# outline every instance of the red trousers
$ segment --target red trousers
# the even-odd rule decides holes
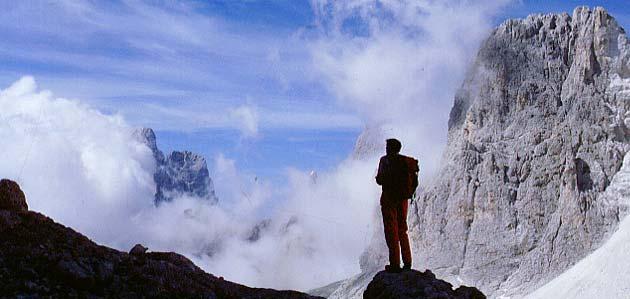
[[[400,255],[402,250],[402,257],[404,265],[411,265],[412,261],[409,239],[407,233],[407,221],[408,199],[392,203],[387,201],[381,200],[381,208],[383,219],[385,237],[389,252],[389,264],[395,267],[400,265]]]

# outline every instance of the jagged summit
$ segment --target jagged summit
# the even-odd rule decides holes
[[[147,145],[152,152],[156,163],[156,170],[154,176],[156,187],[155,201],[156,205],[164,201],[170,201],[179,196],[187,196],[194,197],[209,201],[214,203],[218,200],[215,194],[212,180],[209,175],[206,161],[204,157],[198,154],[187,151],[174,151],[166,156],[157,147],[155,132],[149,128],[136,129],[134,133],[137,139]]]
[[[628,213],[622,198],[606,195],[605,190],[618,187],[615,178],[630,147],[630,44],[623,28],[602,8],[577,7],[572,14],[531,15],[525,19],[509,20],[497,27],[481,45],[475,61],[455,97],[449,120],[448,140],[438,177],[410,208],[409,223],[415,261],[421,261],[418,267],[430,269],[455,284],[462,283],[478,287],[490,297],[524,295],[553,278],[597,248]],[[356,298],[361,286],[366,284],[365,276],[386,264],[383,239],[379,233],[363,255],[361,265],[364,272],[333,293],[333,298]]]
[[[160,165],[164,163],[164,154],[158,149],[157,144],[156,136],[154,132],[151,128],[140,128],[133,131],[134,137],[138,140],[147,145],[152,152],[157,165]]]

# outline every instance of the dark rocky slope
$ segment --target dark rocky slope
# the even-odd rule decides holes
[[[205,272],[183,256],[170,252],[146,252],[136,250],[129,254],[96,244],[83,235],[52,220],[44,215],[27,210],[24,195],[16,184],[8,180],[1,180],[0,185],[0,298],[39,298],[43,297],[62,298],[318,298],[294,291],[279,291],[268,289],[251,288],[228,281]]]

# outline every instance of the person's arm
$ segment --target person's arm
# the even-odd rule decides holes
[[[384,169],[385,167],[384,162],[384,158],[381,158],[379,162],[379,165],[376,178],[376,181],[378,185],[382,185],[383,184],[384,174]]]

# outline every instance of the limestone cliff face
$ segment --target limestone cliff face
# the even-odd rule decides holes
[[[616,201],[599,200],[622,164],[624,155],[630,149],[627,113],[629,107],[630,47],[625,33],[604,9],[577,8],[571,17],[567,14],[531,16],[524,20],[510,20],[498,27],[481,47],[475,65],[456,97],[449,121],[449,137],[440,180],[426,192],[413,208],[410,218],[417,259],[431,269],[454,276],[487,292],[498,294],[525,291],[549,279],[576,262],[598,246],[606,234],[615,228],[623,213]]]
[[[494,30],[480,48],[477,58],[455,98],[449,121],[448,141],[438,178],[411,207],[409,218],[416,265],[419,269],[429,268],[441,277],[475,286],[491,296],[522,294],[549,280],[597,248],[625,215],[627,208],[619,198],[604,196],[630,147],[630,44],[624,31],[604,9],[580,7],[570,14],[533,15],[521,20],[509,20]],[[365,272],[379,268],[386,263],[378,239],[363,256],[362,267]]]

